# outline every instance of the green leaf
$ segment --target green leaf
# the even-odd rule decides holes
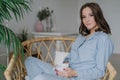
[[[18,20],[23,18],[25,14],[31,11],[30,6],[30,2],[33,0],[0,0],[0,43],[2,42],[6,45],[7,45],[8,50],[10,51],[10,47],[12,47],[13,51],[14,54],[17,59],[17,55],[21,53],[23,58],[24,54],[23,49],[21,42],[20,41],[13,31],[7,27],[2,24],[2,22],[3,24],[5,20],[9,20],[8,21],[12,19],[13,17],[14,16],[17,21],[18,21]],[[3,72],[6,68],[7,67],[2,67],[4,66],[0,64],[0,70]],[[1,77],[1,73],[0,71],[0,75]],[[12,13],[14,14],[11,14]]]
[[[10,48],[11,47],[12,47],[14,51],[14,54],[17,55],[19,54],[17,53],[22,53],[23,54],[21,50],[22,50],[22,46],[21,43],[18,38],[14,33],[13,31],[6,27],[1,24],[0,25],[0,41],[3,41],[8,47],[8,51]]]
[[[6,68],[7,67],[1,64],[0,65],[0,79],[1,79]]]
[[[14,15],[17,21],[19,20],[17,19],[22,19],[26,13],[27,11],[27,13],[31,11],[30,6],[30,2],[28,2],[32,0],[2,0],[0,3],[0,15],[3,15],[1,16],[0,17],[0,23],[4,22],[4,20],[7,20],[5,19],[10,20],[12,19],[10,12],[12,12]]]
[[[3,73],[4,72],[6,68],[7,67],[1,64],[0,65],[0,69]]]

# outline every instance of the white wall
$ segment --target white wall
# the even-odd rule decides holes
[[[53,18],[54,24],[55,27],[57,32],[78,32],[78,27],[75,26],[79,26],[77,24],[77,9],[78,11],[77,7],[78,8],[77,4],[78,0],[73,1],[75,0],[34,0],[32,4],[32,12],[24,17],[24,19],[23,19],[17,23],[16,23],[15,19],[11,20],[8,24],[13,31],[17,33],[20,33],[23,28],[24,28],[25,25],[26,29],[27,27],[29,32],[33,32],[34,30],[35,24],[37,20],[37,16],[36,18],[37,12],[38,12],[40,7],[47,7],[47,5],[50,9],[54,10]]]
[[[34,26],[37,20],[37,18],[36,16],[39,9],[39,7],[44,7],[48,6],[50,9],[54,10],[54,24],[56,28],[56,31],[59,32],[77,33],[79,29],[80,20],[79,19],[79,10],[82,5],[87,2],[93,1],[99,3],[103,11],[104,15],[110,26],[112,31],[112,38],[115,44],[115,51],[113,52],[118,53],[120,54],[120,47],[119,43],[120,45],[120,40],[119,36],[120,32],[119,33],[120,28],[119,27],[120,11],[119,7],[120,9],[120,0],[34,0],[32,4],[31,2],[32,8],[32,12],[25,16],[24,19],[23,19],[17,23],[16,23],[15,19],[11,20],[8,24],[12,30],[16,33],[20,33],[24,26],[27,28],[28,28],[29,33],[33,32],[34,30]]]

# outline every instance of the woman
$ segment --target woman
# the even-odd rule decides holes
[[[68,62],[69,64],[69,68],[66,68],[62,71],[55,70],[57,71],[55,71],[51,68],[53,68],[51,65],[41,61],[35,58],[30,57],[26,59],[25,64],[27,69],[28,75],[31,79],[32,80],[96,80],[104,76],[106,68],[106,65],[109,59],[109,58],[113,52],[113,44],[109,36],[111,33],[109,26],[104,17],[101,9],[97,3],[85,3],[81,8],[80,12],[81,24],[79,30],[80,34],[77,38],[75,42],[73,44],[71,48],[71,50],[69,54],[65,59],[64,62]],[[31,68],[30,68],[31,66],[35,66]],[[57,72],[57,76],[56,74]]]

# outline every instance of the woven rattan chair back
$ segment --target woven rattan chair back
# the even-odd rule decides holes
[[[111,63],[109,62],[108,61],[106,73],[103,79],[101,80],[115,80],[115,77],[117,73],[115,69]]]

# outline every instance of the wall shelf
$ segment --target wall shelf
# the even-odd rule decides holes
[[[55,36],[77,36],[79,34],[75,33],[66,33],[54,32],[32,32],[32,33],[34,37],[35,38],[42,37]]]

